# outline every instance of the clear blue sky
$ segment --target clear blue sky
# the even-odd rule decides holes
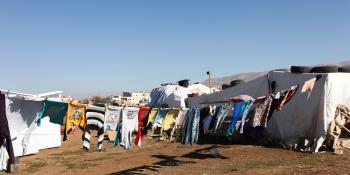
[[[206,79],[206,71],[210,69],[216,77],[251,71],[262,71],[293,65],[309,65],[323,63],[333,63],[350,59],[350,0],[239,0],[192,0],[158,0],[92,1],[88,0],[32,1],[0,0],[0,51],[1,69],[0,88],[28,92],[40,92],[54,90],[63,90],[69,94],[99,91],[128,90],[138,90],[151,89],[163,82],[173,82],[183,78],[189,78],[194,82]]]

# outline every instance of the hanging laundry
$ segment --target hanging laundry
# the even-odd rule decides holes
[[[166,131],[170,130],[170,129],[174,128],[176,120],[176,118],[178,115],[180,111],[177,109],[171,109],[166,115],[164,121],[163,130]]]
[[[86,129],[84,134],[84,138],[83,149],[87,151],[90,149],[91,130],[97,130],[98,141],[97,146],[99,151],[103,150],[102,149],[104,137],[104,126],[105,112],[106,108],[104,107],[96,106],[92,105],[88,105],[86,111],[86,116],[87,122]]]
[[[122,112],[122,125],[121,138],[121,142],[120,144],[127,150],[131,149],[132,143],[132,135],[133,133],[138,131],[138,118],[139,108],[127,107],[125,107]]]
[[[121,131],[122,125],[121,127],[122,124],[121,123],[117,126],[116,131],[116,133],[115,138],[113,143],[113,147],[119,146],[119,144],[121,140]]]
[[[159,108],[158,111],[157,115],[155,116],[153,126],[152,126],[153,128],[158,127],[162,127],[163,121],[166,115],[170,110],[171,109],[165,109]]]
[[[68,108],[68,104],[65,102],[55,101],[49,100],[45,100],[42,107],[42,110],[39,112],[37,122],[38,126],[40,126],[42,118],[48,116],[50,117],[50,122],[61,125],[63,125],[63,120]]]
[[[214,128],[213,129],[213,133],[216,134],[219,129],[220,128],[221,128],[223,122],[228,115],[228,113],[230,109],[229,109],[232,105],[230,103],[226,103],[222,105],[219,112],[218,113],[216,117],[216,123]]]
[[[7,162],[9,162],[11,164],[15,164],[15,159],[12,142],[10,131],[7,118],[6,115],[5,94],[0,94],[0,149],[1,147],[0,154],[0,171],[4,169],[7,170]]]
[[[105,116],[105,120],[104,127],[105,131],[107,130],[112,131],[116,131],[118,125],[121,121],[121,119],[122,111],[123,107],[117,106],[108,105],[106,108]]]
[[[142,107],[139,109],[138,118],[138,126],[137,135],[135,139],[135,145],[141,146],[141,143],[143,139],[143,131],[145,127],[146,129],[148,118],[148,116],[150,112],[150,108],[146,107]]]
[[[154,123],[155,116],[156,116],[158,112],[158,108],[152,108],[149,115],[147,125],[148,127],[149,125]]]
[[[234,114],[233,114],[231,122],[228,129],[225,134],[226,137],[228,137],[232,136],[236,127],[236,124],[238,120],[242,115],[244,111],[245,111],[247,106],[249,105],[251,101],[249,100],[247,100],[247,101],[235,103],[234,112]]]
[[[256,99],[252,107],[253,110],[252,110],[250,114],[248,114],[250,120],[249,123],[251,127],[257,127],[261,126],[266,128],[267,127],[267,123],[270,110],[272,101],[273,101],[273,99],[270,95],[268,96],[267,96]]]
[[[78,102],[70,102],[68,105],[68,109],[66,117],[65,131],[63,139],[63,141],[67,140],[67,136],[77,125],[80,129],[85,130],[86,122],[86,118],[85,114],[86,112],[85,107],[86,109],[85,105]]]
[[[315,83],[317,79],[318,78],[315,78],[311,79],[305,82],[302,88],[301,92],[303,93],[307,92],[308,94],[307,99],[308,99],[314,87]]]
[[[176,128],[182,128],[184,127],[184,123],[188,109],[186,108],[184,108],[180,110],[176,119],[175,124]]]
[[[277,104],[277,110],[281,110],[283,106],[289,102],[296,93],[299,87],[300,86],[292,86],[291,88],[282,92],[281,91],[281,96],[278,101]]]
[[[181,143],[184,144],[194,144],[198,142],[199,132],[199,128],[200,112],[200,108],[198,107],[193,107],[188,110],[186,116],[185,123],[184,127],[185,126],[182,131],[182,139]]]
[[[217,119],[218,114],[220,111],[222,107],[220,104],[219,106],[215,106],[215,112],[212,116],[211,114],[212,118],[211,121],[209,125],[208,131],[212,133],[214,133],[215,128],[216,124],[218,117]]]
[[[271,95],[272,97],[272,101],[269,113],[267,118],[267,122],[270,120],[276,110],[281,110],[283,106],[289,102],[296,93],[299,87],[300,86],[292,86],[292,87],[286,90],[280,91],[275,94]]]
[[[118,106],[108,105],[106,108],[105,118],[104,129],[110,141],[115,141],[115,139],[117,136],[117,132],[118,125],[122,124],[121,123],[122,107]]]
[[[210,107],[208,106],[204,107],[203,106],[200,112],[200,121],[199,125],[200,135],[204,135],[204,120],[208,115],[210,112]]]
[[[240,133],[243,134],[244,132],[244,127],[246,120],[246,119],[252,108],[255,101],[255,99],[251,99],[249,105],[247,105],[246,110],[243,112],[241,126]]]
[[[203,135],[206,135],[210,133],[209,128],[211,122],[213,118],[213,114],[214,116],[216,111],[216,106],[210,105],[209,107],[209,111],[207,115],[204,118],[202,122],[203,124]]]

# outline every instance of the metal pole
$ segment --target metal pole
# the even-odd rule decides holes
[[[210,93],[212,93],[212,89],[211,80],[211,74],[210,70],[206,72],[208,73],[207,74],[209,78],[209,83]]]

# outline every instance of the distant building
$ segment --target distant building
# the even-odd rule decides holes
[[[113,96],[112,98],[113,102],[115,102],[121,105],[132,106],[143,106],[149,103],[150,99],[150,93],[146,92],[124,92],[123,91],[122,96]]]
[[[122,97],[131,97],[132,95],[132,93],[130,92],[123,92],[122,95]]]
[[[122,104],[122,96],[112,96],[112,101],[115,103]]]

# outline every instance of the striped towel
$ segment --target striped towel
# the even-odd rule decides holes
[[[90,105],[88,105],[86,112],[87,125],[86,126],[84,137],[83,149],[87,151],[90,149],[91,130],[97,130],[98,139],[98,143],[97,146],[100,152],[102,149],[104,137],[104,125],[105,111],[105,107],[101,107]]]

